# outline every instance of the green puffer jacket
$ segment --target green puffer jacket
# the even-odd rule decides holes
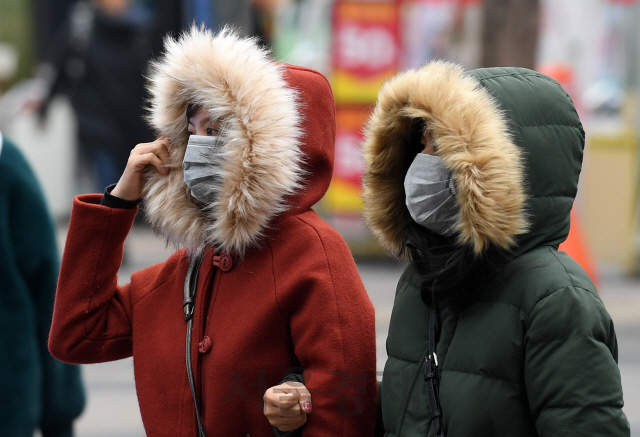
[[[569,215],[577,190],[585,134],[571,100],[555,81],[534,71],[512,68],[492,68],[465,72],[450,63],[435,62],[397,76],[381,88],[378,104],[366,129],[364,195],[368,225],[391,253],[400,253],[409,216],[403,187],[404,175],[415,153],[406,144],[415,117],[426,121],[444,163],[455,171],[456,197],[461,209],[456,231],[459,243],[471,246],[478,254],[491,245],[510,249],[515,258],[488,281],[477,301],[459,313],[440,305],[440,339],[437,345],[440,381],[440,397],[446,437],[521,436],[630,436],[629,423],[621,410],[623,403],[614,325],[586,272],[557,246],[568,236]],[[387,343],[388,358],[381,388],[381,407],[387,436],[434,436],[424,379],[425,359],[428,349],[429,309],[420,297],[420,278],[410,265],[398,283]]]
[[[56,360],[49,353],[47,343],[52,317],[59,265],[54,224],[47,207],[43,193],[34,173],[19,149],[0,133],[0,426],[0,437],[32,437],[37,429],[43,437],[73,437],[73,422],[81,413],[86,403],[80,368]]]

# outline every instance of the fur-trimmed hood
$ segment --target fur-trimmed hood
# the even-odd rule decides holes
[[[144,195],[146,217],[157,232],[165,236],[169,243],[192,248],[205,244],[242,256],[248,248],[257,245],[275,222],[288,215],[307,210],[323,196],[332,176],[335,135],[335,110],[332,93],[326,78],[317,72],[305,68],[275,63],[268,52],[257,44],[255,39],[239,37],[234,31],[226,29],[218,34],[195,26],[177,38],[167,37],[163,55],[151,64],[149,77],[151,100],[148,119],[158,134],[167,136],[170,141],[170,172],[166,176],[150,168]],[[213,119],[222,121],[225,146],[221,178],[223,182],[215,202],[204,206],[198,205],[190,195],[183,179],[182,163],[188,140],[186,110],[191,104],[205,108]]]
[[[584,143],[584,132],[572,102],[556,81],[537,72],[520,68],[489,68],[466,72],[460,67],[449,62],[434,61],[417,70],[408,70],[389,80],[380,90],[378,102],[365,130],[364,156],[366,168],[363,180],[366,219],[370,228],[388,250],[397,255],[404,243],[406,226],[412,220],[405,204],[404,177],[415,155],[422,149],[415,131],[416,119],[421,119],[431,133],[443,162],[455,173],[456,197],[461,213],[456,228],[458,243],[471,246],[478,255],[492,245],[520,253],[542,244],[557,245],[567,237],[569,226],[569,213],[576,193]]]

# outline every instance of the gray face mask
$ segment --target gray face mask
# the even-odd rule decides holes
[[[183,162],[184,180],[190,191],[192,196],[197,200],[204,203],[210,203],[215,200],[221,184],[220,177],[220,173],[222,169],[222,154],[223,150],[221,136],[212,136],[190,135],[187,145]]]
[[[404,183],[406,198],[406,204],[411,216],[416,223],[441,235],[447,236],[453,234],[453,229],[458,219],[459,213],[459,207],[455,198],[455,186],[453,176],[453,171],[447,168],[438,156],[421,153],[418,153],[407,172]]]

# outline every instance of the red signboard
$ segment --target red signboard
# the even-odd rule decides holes
[[[343,213],[348,212],[359,213],[362,209],[361,192],[362,194],[361,182],[364,166],[362,155],[363,127],[370,115],[374,105],[336,105],[336,122],[337,126],[336,135],[334,172],[332,183],[324,200],[325,207],[330,211]]]
[[[362,153],[361,144],[364,139],[362,131],[364,125],[370,114],[372,108],[367,106],[341,106],[336,107],[336,120],[337,124],[336,139],[336,156],[334,168],[334,176],[339,178],[344,181],[349,183],[355,188],[361,187],[361,178],[363,173],[364,165],[362,158]]]
[[[399,18],[399,3],[395,2],[338,1],[334,5],[333,13],[332,66],[332,83],[337,103],[367,103],[376,101],[378,91],[383,82],[398,71],[401,52],[400,45]]]

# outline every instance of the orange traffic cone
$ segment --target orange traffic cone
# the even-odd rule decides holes
[[[570,231],[567,239],[559,246],[559,250],[566,252],[570,256],[584,269],[597,287],[598,277],[595,265],[588,249],[588,245],[576,212],[572,209],[571,214],[571,218]]]

